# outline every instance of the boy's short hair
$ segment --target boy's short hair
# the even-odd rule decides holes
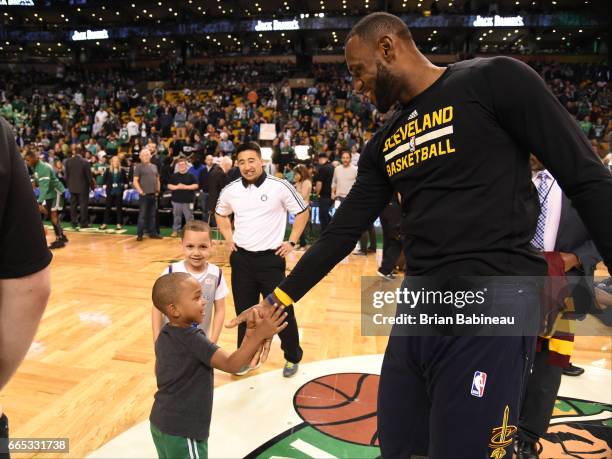
[[[184,225],[181,237],[182,239],[187,231],[200,232],[204,232],[208,233],[209,237],[211,237],[211,229],[209,225],[205,222],[198,220],[191,220]]]
[[[172,272],[164,275],[158,278],[155,283],[152,290],[152,300],[155,307],[165,315],[167,307],[171,304],[175,304],[180,294],[180,290],[179,287],[182,282],[191,278],[190,274],[182,272]]]

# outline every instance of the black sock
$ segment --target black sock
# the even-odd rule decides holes
[[[56,239],[60,239],[62,237],[63,233],[63,231],[59,223],[53,223],[52,221],[52,225],[56,236]]]

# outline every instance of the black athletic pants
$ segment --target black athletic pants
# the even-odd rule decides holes
[[[260,302],[260,294],[264,297],[271,293],[285,278],[285,270],[286,266],[285,259],[276,255],[273,250],[253,252],[239,248],[238,251],[233,251],[230,256],[230,264],[232,269],[231,278],[232,289],[236,313],[237,315]],[[290,362],[297,363],[302,359],[303,352],[300,346],[297,324],[292,304],[286,308],[288,325],[279,335],[285,359]],[[246,324],[242,323],[238,328],[238,346],[240,346],[246,331]]]
[[[431,459],[448,458],[484,459],[494,457],[512,458],[512,444],[515,439],[522,399],[535,349],[536,336],[398,336],[395,326],[383,360],[378,396],[378,426],[382,458],[408,459],[414,456],[426,456]],[[535,302],[534,310],[537,310],[538,295],[521,295],[522,290],[518,289],[516,295],[508,295],[507,291],[496,295],[515,304],[522,300],[528,308]],[[476,378],[480,381],[481,392],[473,388]]]

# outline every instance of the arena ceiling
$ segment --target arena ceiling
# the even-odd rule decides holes
[[[0,21],[3,25],[0,46],[0,59],[26,57],[66,57],[82,51],[98,57],[160,57],[187,52],[189,57],[229,54],[280,54],[300,52],[317,53],[341,53],[349,23],[370,12],[384,10],[416,20],[423,18],[429,21],[425,26],[411,27],[415,40],[424,51],[431,53],[456,53],[464,51],[466,41],[476,51],[520,52],[536,48],[543,52],[560,52],[564,50],[591,52],[609,40],[609,24],[600,20],[607,17],[608,0],[499,0],[495,2],[476,0],[187,0],[180,1],[154,0],[101,1],[97,0],[29,0],[35,6],[8,6],[11,0],[0,0]],[[427,27],[440,18],[473,15],[496,15],[507,16],[523,15],[576,16],[595,18],[596,24],[559,27],[549,26],[472,28],[457,26]],[[214,24],[245,24],[251,21],[290,21],[296,18],[326,18],[325,24],[314,26],[309,30],[264,31],[242,30],[235,32],[199,32]],[[76,42],[70,39],[76,30],[82,33],[88,31],[109,30],[111,37]],[[119,38],[111,31],[129,27]],[[199,27],[193,34],[187,29],[195,24]]]

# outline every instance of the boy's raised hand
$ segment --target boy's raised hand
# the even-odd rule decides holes
[[[255,310],[250,314],[250,318],[247,322],[247,327],[250,320],[255,322],[255,327],[254,332],[257,339],[262,340],[270,339],[276,334],[285,329],[289,325],[285,321],[287,314],[284,306],[280,305],[281,306],[276,306],[271,316],[262,318]]]

